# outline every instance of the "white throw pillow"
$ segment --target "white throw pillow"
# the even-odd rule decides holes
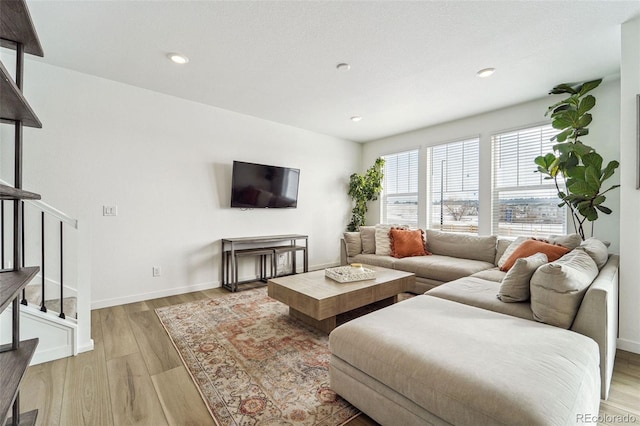
[[[563,246],[572,250],[579,246],[582,242],[582,239],[578,233],[572,233],[574,234],[560,235],[549,235],[548,240],[551,243]]]
[[[601,241],[595,238],[589,238],[580,244],[580,246],[594,261],[598,267],[598,269],[602,269],[608,260],[608,249],[606,245]]]
[[[497,265],[501,269],[517,248],[521,244],[529,238],[524,236],[519,236],[508,246],[500,258]]]
[[[509,269],[501,284],[497,298],[504,302],[520,302],[527,301],[530,297],[530,281],[532,276],[537,269],[548,262],[547,256],[543,253],[537,253],[528,257],[517,259],[513,267]]]
[[[391,243],[389,233],[392,226],[390,225],[383,225],[379,224],[375,226],[375,255],[391,256]]]
[[[531,307],[535,320],[567,329],[571,327],[583,298],[585,292],[599,272],[596,264],[590,256],[581,248],[577,248],[556,261],[539,267],[533,275],[530,282],[531,300]]]

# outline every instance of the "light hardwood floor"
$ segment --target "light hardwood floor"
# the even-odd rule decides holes
[[[196,388],[154,312],[155,308],[192,301],[208,297],[221,297],[228,293],[225,289],[209,290],[92,311],[92,334],[95,344],[95,350],[77,356],[30,367],[21,389],[21,411],[39,409],[37,424],[46,426],[109,425],[190,425],[205,426],[214,424]],[[640,424],[640,355],[618,351],[610,397],[601,404],[602,425],[619,424],[614,416],[634,416],[636,424]],[[377,424],[363,414],[350,422],[348,426],[369,426]]]

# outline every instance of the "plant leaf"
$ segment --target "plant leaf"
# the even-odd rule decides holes
[[[594,206],[603,213],[606,214],[611,214],[612,212],[612,210],[607,207],[599,205]]]
[[[603,79],[596,79],[598,80],[594,80],[583,83],[581,87],[580,88],[576,90],[579,94],[581,96],[596,88],[601,84],[602,80]]]
[[[582,115],[589,111],[595,106],[596,102],[596,100],[594,96],[590,95],[588,95],[581,100],[578,109],[578,115]]]
[[[602,158],[598,153],[594,152],[590,152],[582,157],[582,161],[585,166],[592,166],[600,170],[602,166],[603,159]]]
[[[602,174],[602,179],[603,181],[611,177],[619,166],[619,162],[614,160],[608,163],[604,170]]]
[[[550,94],[559,94],[568,93],[575,94],[579,92],[571,86],[575,86],[575,83],[563,83],[554,87],[550,92]]]

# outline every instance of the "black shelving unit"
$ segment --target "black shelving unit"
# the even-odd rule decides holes
[[[22,92],[24,53],[43,57],[43,52],[29,12],[24,0],[0,0],[0,46],[16,50],[15,80],[10,74],[0,60],[0,122],[14,126],[15,138],[14,186],[0,185],[0,200],[13,200],[13,270],[0,272],[0,314],[10,305],[12,306],[12,343],[0,347],[0,425],[35,425],[38,410],[20,414],[19,390],[20,385],[38,344],[38,338],[20,341],[20,292],[38,273],[40,267],[22,267],[22,243],[20,237],[23,203],[23,199],[40,199],[40,195],[22,189],[22,160],[23,126],[41,128],[42,124],[26,100]]]

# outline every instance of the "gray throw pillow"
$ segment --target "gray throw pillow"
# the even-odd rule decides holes
[[[509,269],[501,284],[497,298],[504,302],[520,302],[527,301],[530,297],[530,281],[532,276],[537,269],[548,262],[547,256],[543,253],[537,253],[528,257],[517,259],[513,267]]]
[[[361,226],[359,230],[361,235],[362,249],[362,254],[375,254],[376,245],[375,244],[375,226]]]
[[[571,327],[586,291],[599,272],[596,264],[590,256],[581,248],[576,248],[556,261],[544,265],[538,268],[531,279],[530,285],[531,297],[531,307],[535,321],[541,322],[567,329]]]
[[[360,232],[345,232],[343,235],[346,244],[347,254],[348,257],[353,257],[361,253],[362,253],[362,242]]]

